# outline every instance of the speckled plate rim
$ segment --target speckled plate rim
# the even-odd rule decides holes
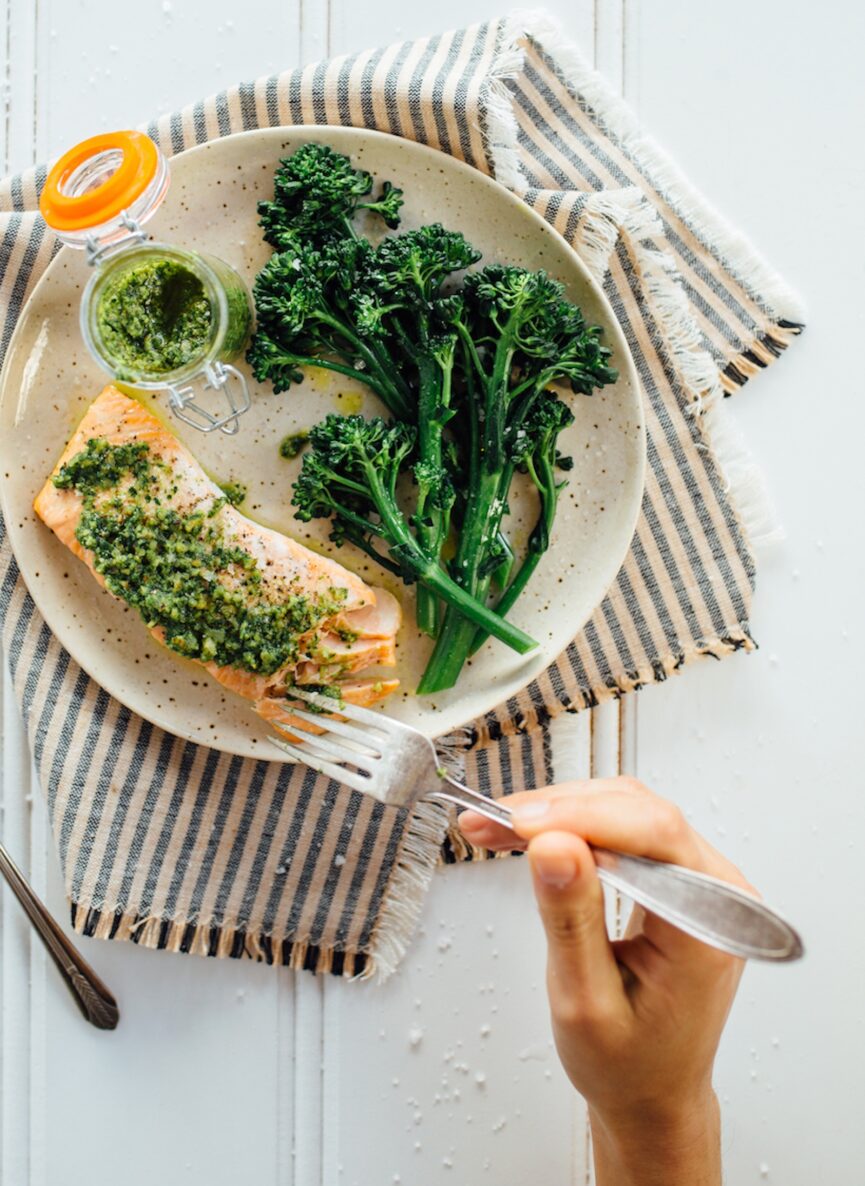
[[[171,158],[171,165],[252,138],[309,140],[333,136],[362,145],[367,140],[391,141],[397,153],[417,153],[433,161],[440,171],[464,175],[493,201],[510,206],[540,234],[556,241],[605,316],[593,318],[602,324],[606,342],[613,347],[614,361],[630,395],[639,437],[627,488],[628,515],[621,518],[628,528],[619,527],[617,548],[610,546],[603,576],[595,581],[598,592],[593,605],[578,618],[571,621],[568,641],[575,636],[601,602],[626,557],[640,513],[646,473],[646,432],[641,400],[641,388],[629,347],[608,299],[579,256],[561,236],[516,194],[471,166],[429,146],[374,130],[336,125],[289,125],[241,132],[199,145]],[[44,581],[36,572],[18,527],[14,506],[10,504],[10,485],[0,480],[0,503],[12,549],[35,605],[56,637],[82,669],[131,711],[173,735],[242,757],[262,758],[262,751],[252,740],[248,743],[222,735],[210,741],[197,730],[184,729],[183,721],[148,703],[147,695],[141,696],[106,679],[97,654],[89,654],[75,630],[65,629],[62,617],[51,613],[43,597]],[[453,730],[485,714],[529,684],[562,652],[560,647],[554,653],[544,652],[543,662],[526,663],[517,681],[490,680],[487,697],[466,697],[462,710],[444,722],[434,717],[412,722],[430,737]],[[72,249],[64,247],[48,266],[25,303],[7,349],[7,360],[14,357],[18,338],[23,335],[31,310],[37,305],[59,262]],[[0,376],[0,410],[9,398],[10,369],[5,363]]]

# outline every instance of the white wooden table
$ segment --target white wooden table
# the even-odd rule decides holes
[[[703,663],[663,686],[580,718],[580,745],[561,776],[626,770],[671,797],[804,929],[810,957],[796,968],[749,968],[716,1068],[729,1182],[853,1186],[865,1175],[865,1128],[861,1116],[863,943],[857,941],[865,886],[862,722],[862,441],[865,422],[860,366],[850,359],[863,340],[861,226],[865,187],[861,134],[865,8],[840,1],[828,9],[800,0],[732,0],[710,5],[671,0],[556,0],[553,11],[695,181],[809,299],[811,328],[786,359],[735,400],[735,414],[771,481],[788,538],[761,562],[753,628],[763,647],[755,656]],[[239,1186],[528,1185],[590,1182],[585,1115],[558,1068],[549,1037],[543,988],[543,945],[522,863],[443,870],[430,894],[420,936],[401,970],[383,989],[90,941],[85,952],[121,998],[123,1024],[110,1036],[84,1026],[7,891],[2,892],[0,1183],[4,1186]],[[78,138],[114,126],[130,126],[236,81],[313,59],[488,17],[493,7],[478,0],[442,0],[431,8],[398,0],[137,0],[1,0],[0,39],[6,57],[0,155],[4,173],[50,157]],[[53,850],[7,685],[2,834],[57,915],[67,914]]]

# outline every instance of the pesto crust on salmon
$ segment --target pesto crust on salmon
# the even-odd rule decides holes
[[[153,636],[169,649],[201,665],[223,686],[252,702],[262,716],[278,725],[290,723],[290,709],[282,697],[292,683],[327,689],[351,703],[370,704],[387,697],[399,681],[362,675],[371,668],[395,666],[395,637],[402,617],[398,601],[385,590],[371,587],[334,560],[321,556],[289,537],[244,516],[161,421],[114,386],[107,386],[91,405],[35,501],[35,512],[68,548],[86,564],[103,588],[138,612]]]

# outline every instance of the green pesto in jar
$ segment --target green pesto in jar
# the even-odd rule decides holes
[[[178,488],[170,465],[153,455],[145,441],[112,446],[105,438],[94,438],[52,479],[58,489],[74,489],[82,495],[82,509],[75,539],[93,555],[93,565],[108,590],[136,610],[149,628],[162,628],[166,646],[188,658],[270,676],[300,658],[302,637],[304,656],[314,656],[317,647],[316,628],[342,610],[347,590],[331,587],[324,596],[305,591],[300,580],[266,578],[252,555],[233,541],[223,522],[224,497],[206,500],[181,512],[175,504]]]
[[[187,366],[206,355],[213,333],[213,311],[202,281],[195,273],[175,259],[147,256],[128,268],[119,271],[108,279],[100,294],[95,316],[102,348],[120,376],[133,377],[140,374],[166,374]]]

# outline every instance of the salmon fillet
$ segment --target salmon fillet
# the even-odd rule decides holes
[[[387,590],[372,588],[335,561],[319,555],[289,537],[250,520],[225,500],[222,492],[183,445],[148,410],[113,386],[107,386],[91,405],[34,503],[35,512],[68,548],[86,564],[98,582],[123,600],[98,566],[97,556],[78,539],[86,508],[84,495],[74,485],[59,489],[54,482],[66,464],[86,453],[88,442],[106,442],[110,446],[144,445],[147,461],[158,475],[144,505],[175,513],[186,524],[206,523],[207,538],[244,561],[204,575],[211,589],[218,583],[231,593],[253,589],[255,608],[281,608],[292,598],[301,599],[307,629],[294,637],[281,638],[292,657],[275,671],[255,670],[238,663],[224,664],[184,650],[162,622],[147,622],[152,635],[161,643],[190,656],[224,687],[252,702],[262,717],[276,724],[290,722],[290,706],[284,699],[285,689],[292,684],[336,684],[345,700],[366,705],[386,698],[398,685],[397,679],[358,678],[358,674],[374,666],[395,666],[395,637],[401,621],[400,605]],[[128,520],[128,507],[141,506],[131,470],[109,487],[101,486],[93,504],[120,526]]]

